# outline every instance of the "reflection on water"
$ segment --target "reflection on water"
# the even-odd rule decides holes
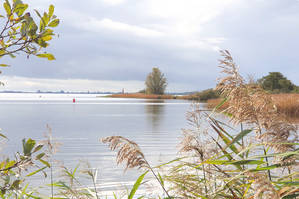
[[[149,104],[147,104],[144,106],[147,119],[146,121],[148,126],[151,126],[153,132],[155,132],[159,131],[160,127],[160,125],[163,123],[164,115],[165,117],[164,113],[165,109],[164,100],[148,100]],[[156,103],[158,104],[155,104]]]

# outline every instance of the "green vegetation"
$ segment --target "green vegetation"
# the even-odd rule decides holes
[[[220,64],[227,76],[220,80],[217,87],[224,99],[216,108],[220,108],[225,102],[228,107],[226,114],[230,117],[231,125],[219,121],[212,116],[217,112],[208,113],[202,112],[199,105],[195,104],[192,111],[188,112],[187,119],[192,127],[183,130],[183,138],[180,145],[180,151],[181,157],[157,167],[152,167],[136,143],[120,136],[111,136],[103,139],[103,143],[108,143],[111,150],[118,150],[117,157],[117,163],[126,162],[126,168],[141,168],[145,171],[137,180],[130,195],[135,194],[142,183],[144,176],[151,173],[165,193],[152,198],[174,198],[235,199],[252,199],[265,198],[278,199],[297,198],[299,194],[298,175],[298,163],[299,157],[297,133],[297,127],[289,122],[284,116],[278,113],[269,95],[261,88],[255,85],[246,83],[244,79],[239,74],[233,59],[228,51],[221,51],[223,58]],[[164,176],[158,171],[164,167]],[[239,126],[239,130],[235,129],[230,125]],[[203,127],[207,120],[209,127]],[[139,198],[146,198],[149,196],[145,195]]]
[[[55,58],[52,54],[46,53],[42,51],[49,46],[49,42],[54,35],[53,28],[59,25],[59,20],[54,14],[54,6],[50,5],[48,12],[44,12],[42,16],[37,10],[34,10],[36,14],[40,19],[38,27],[37,23],[34,20],[31,13],[26,11],[28,8],[28,4],[24,4],[21,0],[13,0],[12,2],[5,0],[3,4],[4,9],[6,13],[5,15],[0,15],[0,19],[3,24],[0,31],[0,58],[8,55],[13,58],[15,57],[16,53],[20,52],[24,53],[28,56],[33,55],[50,60],[54,60]],[[8,66],[2,63],[1,66]]]
[[[298,87],[285,77],[279,72],[270,72],[269,75],[265,76],[258,80],[259,84],[261,85],[263,89],[272,93],[283,93],[298,92]]]
[[[297,127],[289,122],[284,116],[279,114],[269,95],[258,86],[246,83],[244,79],[239,75],[236,65],[228,51],[222,51],[223,60],[219,61],[227,76],[218,82],[216,94],[209,90],[204,92],[200,98],[202,100],[220,95],[224,98],[215,109],[221,108],[225,103],[227,107],[226,114],[230,119],[230,123],[226,124],[215,119],[216,112],[206,113],[201,111],[199,105],[195,104],[192,110],[188,112],[187,119],[191,126],[183,131],[183,136],[180,147],[180,156],[174,160],[156,167],[151,166],[137,143],[120,136],[111,136],[101,140],[109,145],[111,150],[117,150],[117,163],[126,162],[126,169],[135,168],[144,169],[143,173],[136,181],[125,197],[129,199],[136,198],[139,190],[146,182],[143,181],[146,175],[151,174],[158,183],[162,190],[160,196],[153,196],[153,198],[167,198],[238,199],[277,198],[288,199],[297,198],[299,194],[299,184],[298,161],[299,157]],[[52,140],[50,127],[46,140],[38,142],[29,138],[22,141],[22,152],[17,152],[13,158],[6,157],[0,161],[0,198],[6,198],[29,199],[53,198],[98,199],[103,198],[96,186],[97,171],[87,164],[85,169],[80,171],[78,166],[73,169],[63,167],[63,173],[69,180],[53,182],[53,156],[57,144]],[[54,34],[51,27],[56,27],[59,21],[54,14],[54,6],[50,6],[49,11],[41,15],[36,11],[37,15],[40,19],[39,28],[29,12],[25,13],[28,5],[19,0],[10,1],[6,0],[3,5],[6,14],[0,18],[7,19],[0,33],[0,57],[8,56],[15,57],[16,52],[23,52],[29,56],[33,55],[53,60],[54,55],[39,52],[47,47]],[[146,81],[146,92],[154,94],[163,94],[167,85],[166,79],[158,68],[153,68]],[[270,80],[263,78],[260,82],[273,92],[283,91],[288,92],[295,89],[289,80],[278,74],[272,74]],[[51,183],[45,186],[52,192],[45,196],[38,189],[31,187],[29,182],[31,177],[38,174],[43,174],[50,177]],[[83,177],[87,177],[93,182],[93,187],[85,187],[80,181]],[[6,135],[0,134],[1,141],[7,140]],[[150,198],[147,194],[138,198]],[[208,128],[204,127],[203,122],[208,123]],[[115,194],[113,198],[118,198]]]
[[[43,17],[36,9],[35,12],[40,19],[39,28],[29,12],[25,12],[28,8],[28,4],[24,4],[21,0],[15,0],[11,1],[5,0],[3,4],[3,10],[6,14],[0,15],[1,26],[0,31],[0,58],[8,56],[15,58],[17,54],[21,52],[26,54],[27,56],[34,55],[38,57],[46,58],[49,60],[53,60],[56,58],[51,54],[42,52],[45,48],[49,46],[49,42],[54,35],[53,28],[59,25],[59,20],[54,14],[54,6],[50,5],[48,12],[44,12]],[[49,141],[48,144],[42,143],[37,143],[36,141],[29,138],[22,141],[23,151],[22,153],[16,153],[14,158],[7,157],[0,161],[0,198],[16,198],[20,199],[27,198],[39,198],[41,197],[36,197],[37,191],[29,187],[29,183],[27,181],[34,175],[41,172],[46,176],[45,170],[52,167],[47,160],[52,153],[52,146]],[[0,67],[7,67],[8,65],[0,62]],[[6,140],[6,136],[0,133],[0,138]]]
[[[154,67],[152,70],[152,72],[148,74],[148,75],[145,82],[146,88],[145,90],[147,94],[154,94],[163,95],[167,86],[167,80],[164,76],[164,75],[159,69]]]
[[[203,101],[204,102],[210,99],[216,99],[220,97],[220,96],[219,92],[213,89],[208,89],[198,92],[195,93],[188,96],[188,99],[193,100]]]

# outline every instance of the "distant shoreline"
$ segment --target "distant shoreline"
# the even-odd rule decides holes
[[[151,94],[137,93],[124,93],[120,94],[113,94],[105,96],[105,97],[118,98],[129,98],[146,99],[180,99],[187,100],[189,99],[189,95],[172,95],[168,94],[162,95]]]
[[[23,94],[105,94],[109,95],[113,94],[117,94],[119,93],[113,92],[96,92],[80,91],[62,91],[64,92],[60,91],[43,91],[39,92],[29,91],[0,91],[0,94],[11,94],[9,93],[16,94],[20,93]]]

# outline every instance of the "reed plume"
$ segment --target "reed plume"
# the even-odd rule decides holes
[[[117,149],[118,149],[117,157],[117,164],[119,164],[123,162],[126,162],[126,170],[130,168],[139,168],[137,169],[144,168],[149,168],[149,165],[145,159],[144,155],[137,144],[134,142],[128,139],[121,136],[108,136],[110,137],[103,138],[101,141],[104,143],[108,143],[111,150],[113,151]]]
[[[236,124],[245,123],[253,125],[257,134],[258,140],[271,147],[276,153],[282,153],[290,150],[294,150],[294,145],[285,143],[293,143],[298,141],[297,126],[289,123],[286,116],[278,113],[277,109],[272,100],[271,96],[264,91],[258,84],[247,84],[242,76],[239,74],[238,67],[235,63],[230,53],[226,49],[220,53],[224,57],[220,62],[219,68],[222,68],[222,73],[226,74],[226,76],[220,79],[216,87],[216,89],[220,91],[223,97],[227,98],[227,102],[225,112],[231,114],[231,121]]]
[[[125,171],[130,168],[136,168],[140,169],[143,168],[149,170],[154,176],[159,183],[161,187],[165,193],[168,197],[169,198],[171,198],[163,183],[160,178],[159,178],[145,158],[145,157],[138,145],[138,144],[124,137],[120,136],[109,136],[100,140],[104,143],[108,143],[111,150],[113,151],[118,149],[117,158],[117,164],[119,164],[123,162],[126,162],[126,166]]]
[[[252,186],[255,190],[254,199],[261,199],[259,198],[266,199],[280,199],[278,192],[276,191],[274,187],[268,179],[265,173],[249,173],[248,176],[253,182]]]
[[[208,129],[202,127],[202,121],[207,117],[201,113],[203,113],[198,103],[195,103],[191,105],[191,111],[188,111],[186,116],[188,123],[191,127],[192,128],[186,129],[182,129],[183,135],[183,136],[180,143],[179,144],[179,152],[182,153],[187,153],[192,154],[198,157],[200,157],[200,161],[203,161],[218,153],[218,151],[214,143],[209,139],[210,137],[209,136]]]

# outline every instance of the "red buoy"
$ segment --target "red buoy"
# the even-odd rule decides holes
[[[73,103],[77,102],[76,101],[74,97],[73,99]]]

